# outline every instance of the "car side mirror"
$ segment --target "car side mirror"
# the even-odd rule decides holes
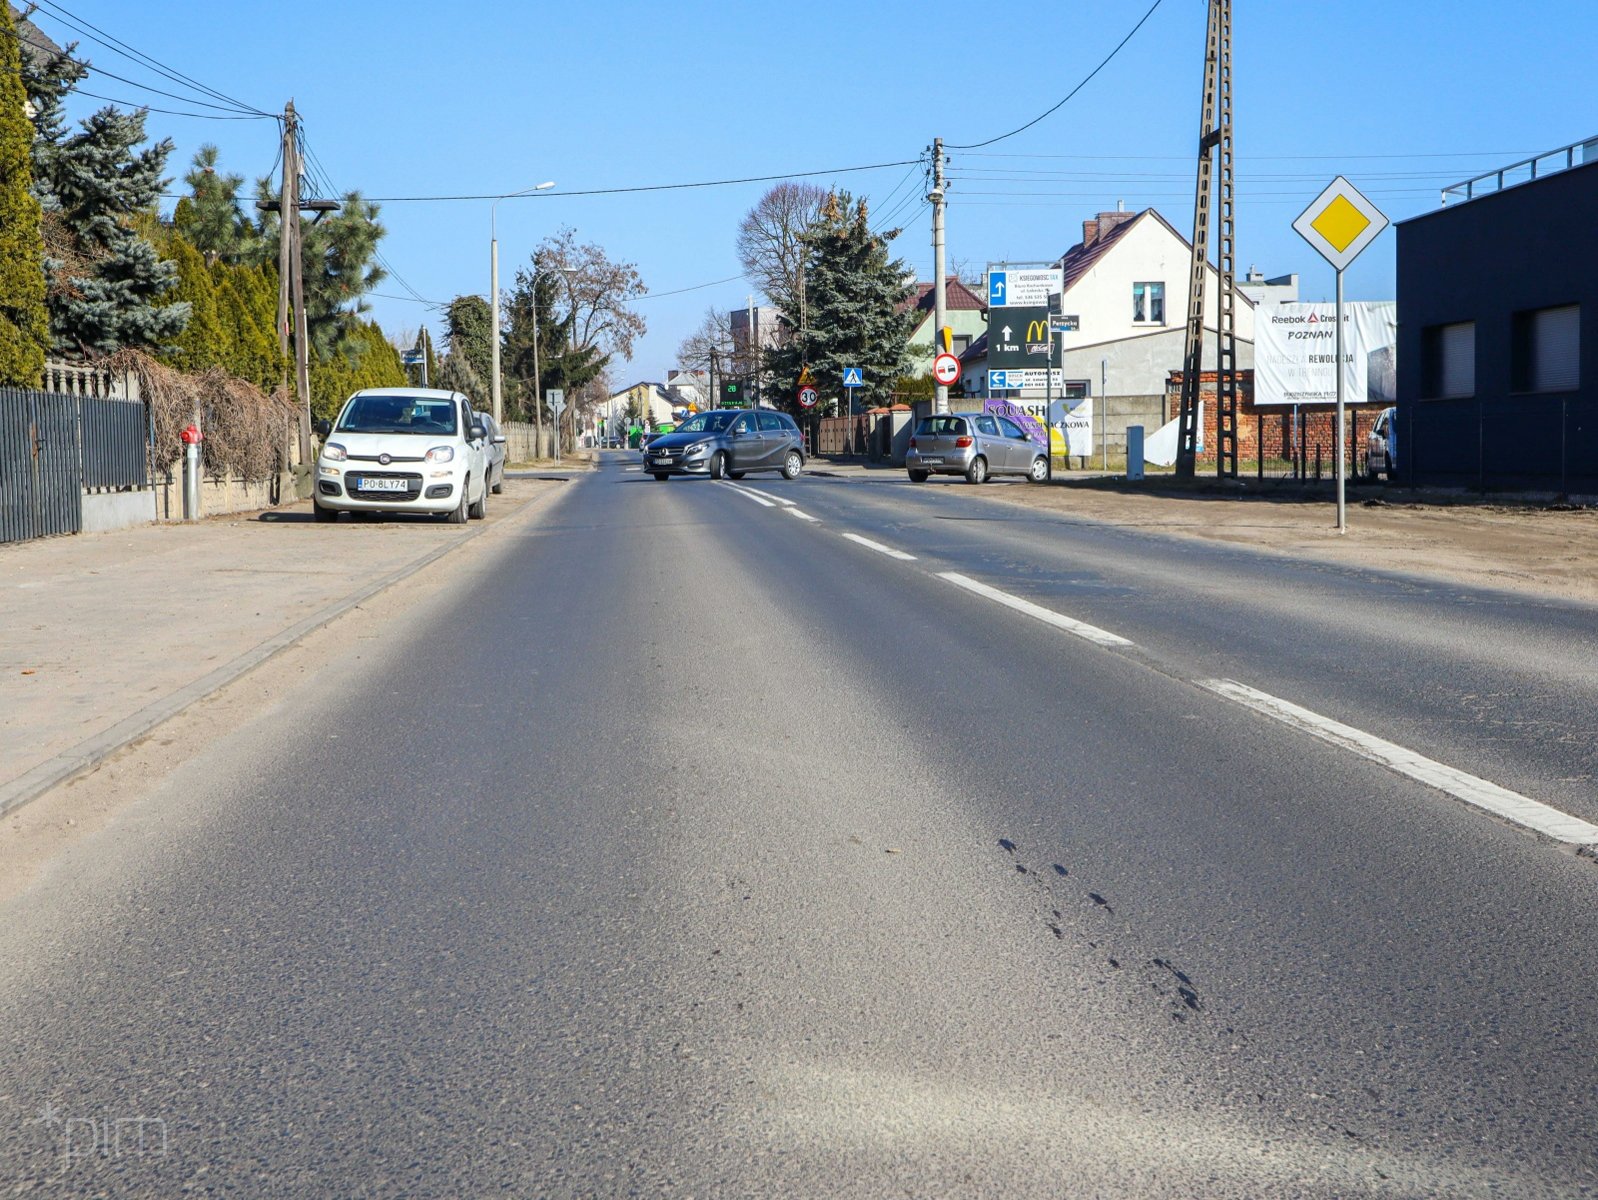
[[[332,425],[330,420],[324,418],[316,421],[314,427],[315,433],[320,437],[325,438],[329,436],[332,429]]]
[[[483,426],[474,424],[470,427],[469,434],[471,440],[476,441],[482,440],[486,435],[486,430]]]
[[[492,440],[493,444],[500,445],[506,444],[507,440],[506,436],[502,434],[493,436]]]

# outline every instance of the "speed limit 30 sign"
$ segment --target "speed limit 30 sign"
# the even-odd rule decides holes
[[[934,359],[933,370],[934,379],[937,383],[946,386],[952,385],[959,380],[961,371],[959,359],[951,353],[941,353]]]
[[[797,397],[798,404],[802,407],[807,408],[814,407],[818,401],[818,392],[813,386],[804,386],[799,389]]]

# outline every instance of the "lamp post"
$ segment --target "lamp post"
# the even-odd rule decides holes
[[[554,181],[547,181],[534,186],[496,198],[491,205],[491,353],[492,357],[491,380],[492,411],[496,424],[503,423],[501,389],[500,342],[500,297],[498,263],[497,221],[497,205],[501,200],[548,189],[554,186]]]

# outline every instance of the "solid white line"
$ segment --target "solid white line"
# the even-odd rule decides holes
[[[766,507],[778,507],[773,501],[756,492],[742,488],[734,484],[724,481],[720,481],[723,486]]]
[[[845,532],[841,535],[847,539],[880,553],[901,561],[915,561],[915,556],[887,546],[857,534]]]
[[[1103,646],[1132,646],[1131,641],[1108,631],[1049,610],[1024,599],[1009,594],[957,573],[945,572],[937,574],[939,578],[1082,638]]]
[[[1217,679],[1199,682],[1202,687],[1271,718],[1350,751],[1472,805],[1561,842],[1582,845],[1598,845],[1598,826],[1542,803],[1423,756],[1415,752],[1234,681]]]
[[[788,507],[784,511],[798,518],[808,522],[819,523],[819,519],[804,512],[796,507]]]

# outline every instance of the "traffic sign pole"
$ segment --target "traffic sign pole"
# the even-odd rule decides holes
[[[1337,424],[1335,442],[1338,462],[1336,480],[1337,502],[1337,530],[1339,534],[1346,534],[1346,464],[1344,334],[1344,272],[1340,267],[1336,272],[1335,342],[1336,372],[1336,420]]]

